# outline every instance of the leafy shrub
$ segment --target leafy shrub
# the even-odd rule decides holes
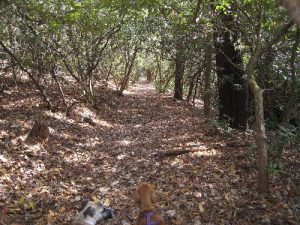
[[[231,126],[230,128],[230,120],[228,119],[223,119],[221,120],[212,120],[211,122],[211,126],[214,133],[220,133],[230,137],[232,137],[234,136],[235,128],[234,130]]]
[[[297,127],[291,126],[286,127],[281,125],[278,125],[278,129],[274,131],[271,131],[269,135],[269,144],[268,142],[270,158],[271,157],[277,157],[275,158],[281,157],[283,150],[288,147],[292,145],[296,145],[300,146],[300,131]]]

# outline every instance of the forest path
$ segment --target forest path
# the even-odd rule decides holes
[[[22,87],[23,91],[13,89],[3,95],[1,121],[1,137],[7,134],[11,140],[3,155],[0,153],[0,159],[3,164],[0,177],[2,184],[0,194],[0,203],[12,211],[15,218],[26,218],[26,224],[68,224],[74,217],[82,199],[87,198],[93,199],[98,198],[106,204],[119,210],[117,217],[105,224],[133,224],[139,210],[133,200],[133,190],[139,182],[149,182],[153,184],[158,194],[158,205],[169,224],[245,224],[260,224],[261,219],[269,212],[255,210],[262,203],[253,201],[256,183],[255,165],[248,149],[249,142],[246,134],[236,133],[226,137],[215,132],[202,117],[202,111],[183,101],[174,102],[170,96],[157,94],[151,85],[142,80],[126,91],[124,96],[106,96],[110,100],[100,99],[97,111],[87,109],[85,106],[76,106],[70,118],[59,112],[52,113],[39,107],[39,100],[30,87]],[[47,121],[51,129],[51,136],[46,143],[31,145],[21,143],[20,137],[25,135],[35,119]],[[193,149],[197,152],[171,157],[163,157],[159,154],[183,149]],[[93,118],[95,126],[82,122],[82,116]]]

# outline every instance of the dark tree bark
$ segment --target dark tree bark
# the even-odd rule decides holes
[[[35,123],[31,129],[26,139],[26,142],[41,141],[47,140],[50,135],[49,127],[43,122],[41,122],[35,121]]]
[[[236,39],[231,33],[235,34],[233,16],[229,14],[221,14],[220,16],[224,26],[225,26],[222,30],[215,34],[216,60],[216,69],[218,80],[218,84],[219,102],[220,106],[219,111],[220,119],[230,118],[230,125],[235,128],[246,128],[247,116],[247,112],[246,110],[247,106],[246,83],[243,77],[244,71],[238,67],[242,64],[242,56],[239,50],[234,47]]]
[[[174,94],[174,98],[178,100],[182,100],[183,98],[183,80],[185,68],[185,62],[183,48],[183,44],[179,39],[176,44],[176,48],[175,67],[175,81]]]
[[[190,77],[189,84],[189,89],[188,94],[186,100],[188,102],[190,102],[191,98],[192,98],[193,92],[194,91],[197,80],[197,78],[199,75],[200,74],[201,74],[202,69],[202,65],[199,65],[199,67],[195,73]]]

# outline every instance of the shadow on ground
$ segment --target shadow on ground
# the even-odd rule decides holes
[[[169,224],[262,224],[265,220],[271,224],[293,224],[293,212],[287,214],[284,207],[275,211],[272,209],[280,204],[290,204],[290,199],[273,196],[272,199],[260,199],[256,194],[256,172],[250,143],[253,139],[245,133],[237,133],[232,137],[209,133],[211,128],[202,116],[202,109],[195,108],[185,102],[174,102],[170,96],[156,94],[153,87],[144,81],[138,83],[122,96],[117,98],[117,103],[105,111],[88,109],[83,106],[77,106],[70,118],[59,112],[53,113],[40,108],[40,100],[29,87],[23,87],[22,91],[12,88],[3,95],[0,118],[1,146],[0,158],[1,166],[1,175],[0,207],[8,209],[4,219],[10,224],[15,218],[20,220],[25,224],[68,224],[74,217],[83,198],[97,199],[120,210],[117,217],[106,224],[134,224],[134,220],[137,216],[138,210],[132,199],[132,191],[139,182],[151,182],[155,186],[159,196],[159,206]],[[51,130],[51,136],[47,142],[33,145],[26,145],[23,140],[35,120],[46,121]],[[192,148],[200,151],[172,157],[159,157],[162,153]],[[95,127],[81,121],[82,115],[94,118]],[[275,187],[281,192],[283,187],[279,185]]]

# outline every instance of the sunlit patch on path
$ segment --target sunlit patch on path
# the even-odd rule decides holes
[[[153,84],[147,81],[146,77],[141,77],[138,81],[138,82],[134,84],[134,85],[124,92],[125,95],[143,95],[141,96],[149,95],[153,95],[153,93],[156,93],[155,86],[154,88]]]
[[[59,112],[53,113],[33,105],[32,101],[38,101],[36,95],[27,90],[27,94],[18,100],[19,93],[15,89],[7,94],[0,123],[1,146],[0,159],[0,203],[6,207],[15,218],[25,219],[28,224],[69,224],[76,213],[76,208],[84,198],[101,199],[105,204],[113,206],[119,210],[118,217],[105,223],[109,225],[125,223],[133,224],[138,212],[132,197],[134,187],[140,182],[151,182],[155,187],[159,195],[158,203],[162,213],[171,224],[249,224],[250,218],[255,222],[265,215],[254,210],[255,203],[254,198],[256,179],[255,162],[251,160],[251,152],[247,146],[253,140],[245,133],[238,133],[230,138],[211,131],[211,126],[202,116],[202,111],[183,101],[174,102],[171,95],[159,95],[152,85],[143,78],[117,99],[116,103],[105,111],[101,108],[97,110],[87,108],[83,105],[78,106],[71,117]],[[47,142],[31,145],[23,143],[24,138],[35,119],[46,121],[50,128],[51,136]],[[91,125],[81,120],[83,116],[92,118],[95,124]],[[9,103],[11,99],[15,99],[15,105]]]

